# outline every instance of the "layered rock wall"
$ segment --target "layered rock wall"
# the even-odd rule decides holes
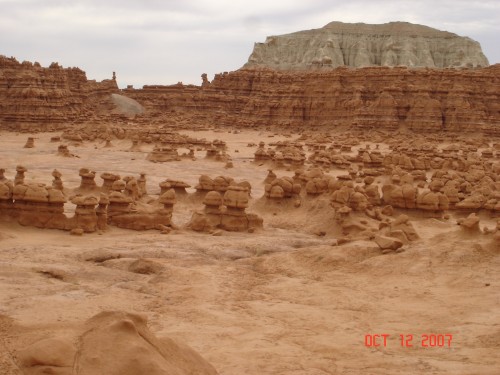
[[[257,127],[273,126],[292,127],[304,129],[321,126],[328,127],[351,127],[363,129],[408,129],[417,132],[451,131],[456,132],[481,132],[500,135],[500,64],[480,69],[411,69],[403,67],[374,67],[357,69],[339,68],[327,71],[295,72],[282,72],[265,69],[242,69],[238,71],[216,75],[212,82],[202,87],[178,85],[168,86],[147,86],[139,90],[123,90],[124,94],[140,102],[146,109],[147,116],[160,117],[180,116],[193,124]]]
[[[396,66],[445,68],[446,67],[488,67],[488,61],[477,42],[469,38],[425,26],[403,22],[394,22],[376,25],[360,23],[353,24],[338,22],[331,22],[322,28],[296,32],[289,34],[268,37],[264,43],[256,43],[253,51],[245,67],[265,67],[281,70],[329,69],[341,66],[359,67],[374,66]]]
[[[79,123],[105,124],[114,122],[122,127],[123,121],[111,116],[118,116],[111,95],[118,93],[135,100],[143,106],[143,112],[137,115],[136,124],[153,123],[168,124],[177,127],[187,126],[276,127],[303,129],[318,127],[398,130],[407,129],[417,132],[434,132],[443,131],[481,133],[500,136],[500,65],[473,69],[444,69],[393,67],[345,68],[310,71],[277,71],[269,69],[245,69],[216,75],[211,83],[205,79],[202,85],[145,86],[141,89],[118,90],[115,79],[99,82],[87,80],[84,72],[77,68],[64,69],[54,63],[48,69],[28,62],[19,63],[15,59],[0,57],[0,129],[29,132],[73,128]]]
[[[110,98],[110,94],[119,91],[115,80],[105,80],[101,82],[87,80],[85,73],[78,68],[63,68],[56,63],[51,64],[48,68],[41,67],[38,63],[25,62],[19,63],[16,59],[0,56],[0,129],[33,131],[55,129],[91,118],[99,108],[110,110],[114,108]]]

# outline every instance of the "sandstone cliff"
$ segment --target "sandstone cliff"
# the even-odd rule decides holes
[[[54,63],[48,69],[28,62],[19,63],[13,58],[0,57],[0,129],[30,132],[71,128],[80,123],[114,124],[120,127],[124,126],[119,116],[136,116],[135,124],[154,123],[182,127],[223,125],[233,127],[291,127],[303,130],[316,127],[399,130],[408,129],[417,132],[451,131],[500,135],[500,65],[474,69],[442,69],[394,67],[371,67],[356,69],[341,67],[335,69],[308,71],[279,71],[268,69],[242,69],[234,72],[217,74],[211,83],[205,77],[201,86],[179,84],[168,86],[145,86],[141,89],[118,90],[115,79],[101,82],[89,81],[82,70],[75,68],[64,69]]]
[[[479,69],[410,69],[403,67],[374,67],[358,69],[341,68],[325,71],[297,72],[283,72],[266,69],[242,69],[238,71],[216,75],[212,82],[203,86],[188,85],[148,86],[138,90],[123,90],[123,94],[136,100],[146,108],[146,116],[169,119],[191,124],[259,127],[274,126],[306,129],[321,126],[332,128],[349,127],[364,129],[408,129],[417,132],[451,131],[456,132],[481,132],[500,135],[500,64],[485,68]]]
[[[24,62],[20,63],[14,58],[9,58],[0,55],[0,129],[19,130],[41,130],[54,129],[76,122],[81,122],[102,111],[106,112],[115,109],[109,94],[119,91],[115,80],[106,80],[99,82],[87,79],[84,71],[77,68],[63,68],[56,63],[52,63],[48,68],[41,67],[39,63]]]
[[[340,66],[360,67],[373,66],[397,66],[401,65],[411,67],[488,67],[488,61],[477,42],[469,38],[425,26],[402,22],[394,22],[376,25],[360,23],[352,24],[337,22],[332,22],[322,28],[268,37],[264,43],[256,43],[253,51],[245,67],[267,67],[280,70],[330,69]]]

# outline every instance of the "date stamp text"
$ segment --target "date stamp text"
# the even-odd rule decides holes
[[[391,337],[395,337],[398,341],[401,347],[411,348],[412,347],[421,347],[425,348],[434,347],[443,347],[451,348],[452,346],[453,334],[443,334],[425,333],[420,335],[408,334],[391,335],[389,334],[383,333],[381,334],[365,334],[364,341],[364,345],[367,347],[387,347]]]

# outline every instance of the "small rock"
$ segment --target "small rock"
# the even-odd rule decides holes
[[[405,224],[409,221],[409,217],[403,213],[396,218],[392,224],[394,226],[400,225],[401,224]]]
[[[392,216],[394,214],[394,210],[392,206],[390,205],[388,205],[384,207],[381,212],[383,212],[381,213],[388,216]]]
[[[395,251],[403,246],[403,242],[400,240],[396,238],[378,235],[376,236],[375,236],[374,240],[377,244],[382,250],[391,250]]]
[[[480,231],[479,224],[479,217],[477,217],[475,213],[471,213],[467,218],[458,220],[457,223],[467,231],[470,232],[478,232]]]
[[[388,233],[389,237],[392,237],[398,239],[404,244],[410,243],[408,238],[403,230],[393,230]]]
[[[141,274],[156,274],[161,273],[164,267],[161,264],[151,260],[145,259],[137,259],[137,260],[130,264],[129,268],[127,269],[131,272]]]
[[[75,228],[70,231],[70,233],[71,235],[82,236],[84,232],[82,228]]]
[[[169,234],[172,230],[173,229],[169,227],[161,224],[159,226],[158,224],[158,229],[159,229],[161,234]]]

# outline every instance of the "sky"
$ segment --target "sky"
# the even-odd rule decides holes
[[[500,63],[500,0],[320,0],[254,0],[250,1],[228,0],[0,0],[0,55],[13,56],[19,61],[38,61],[44,67],[55,61],[65,67],[78,67],[85,71],[88,79],[102,80],[111,78],[115,70],[120,88],[130,84],[137,88],[147,84],[201,84],[201,73],[207,73],[210,81],[216,73],[235,70],[244,65],[252,51],[255,42],[264,42],[267,36],[323,27],[331,21],[377,23],[403,21],[421,24],[469,37],[481,43],[484,52],[491,64]]]

